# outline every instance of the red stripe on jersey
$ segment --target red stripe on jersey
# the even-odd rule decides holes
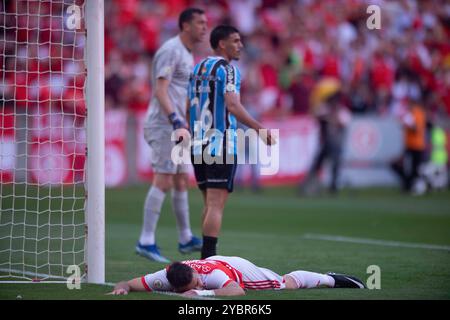
[[[244,288],[243,281],[243,277],[241,272],[227,263],[219,260],[214,260],[221,264],[226,268],[224,269],[230,272],[231,276],[230,278],[234,280],[236,282],[243,288]]]
[[[245,282],[243,283],[247,286],[248,285],[253,286],[270,285],[279,285],[281,284],[277,281],[271,281],[269,282],[263,282],[259,283],[249,282]]]
[[[251,290],[261,290],[276,289],[280,289],[280,287],[267,286],[255,287],[248,287],[246,285],[244,289]]]
[[[277,286],[274,286],[269,285],[265,286],[254,286],[256,287],[250,286],[245,286],[245,289],[258,290],[274,289],[278,289],[281,287]]]
[[[280,283],[278,281],[274,280],[269,280],[265,281],[252,281],[244,282],[245,288],[254,289],[258,290],[259,289],[279,288],[281,287]]]
[[[141,281],[146,290],[151,292],[152,290],[148,285],[146,282],[144,275],[142,278],[141,276]]]
[[[261,280],[259,281],[244,281],[244,283],[256,283],[254,284],[261,283],[272,283],[274,282],[279,283],[279,281],[275,280]]]
[[[254,287],[261,286],[269,286],[267,285],[274,286],[279,286],[281,285],[277,282],[272,282],[268,283],[256,284],[248,283],[244,283],[245,286],[256,286]]]

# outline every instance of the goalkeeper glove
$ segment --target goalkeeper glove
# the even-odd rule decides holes
[[[186,126],[182,120],[180,120],[175,112],[169,114],[168,119],[169,117],[169,121],[172,125],[174,130],[176,130],[182,128],[186,128]]]

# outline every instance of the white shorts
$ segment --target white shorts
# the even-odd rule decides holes
[[[145,140],[149,145],[152,151],[151,163],[154,172],[157,173],[171,174],[184,173],[189,173],[188,165],[182,164],[177,165],[172,161],[171,156],[172,150],[175,145],[175,142],[171,141],[171,136],[173,131],[171,127],[167,126],[168,127],[158,127],[144,128],[144,136]]]
[[[254,290],[267,290],[269,289],[280,290],[285,288],[285,282],[282,276],[268,269],[256,266],[251,262],[245,259],[239,257],[217,256],[212,256],[207,258],[207,259],[223,261],[227,263],[231,266],[237,270],[242,273],[243,283],[245,289]]]

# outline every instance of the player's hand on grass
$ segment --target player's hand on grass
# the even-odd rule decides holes
[[[192,289],[190,290],[189,290],[181,294],[182,296],[189,297],[198,296],[197,292],[195,291],[197,290]]]
[[[112,292],[107,293],[107,295],[126,295],[128,294],[130,289],[129,285],[125,282],[121,282],[116,285]]]
[[[114,289],[113,291],[107,294],[108,295],[127,295],[128,293],[128,291],[124,289]]]

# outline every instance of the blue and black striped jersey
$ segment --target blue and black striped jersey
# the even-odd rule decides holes
[[[239,70],[221,57],[208,57],[196,65],[190,77],[188,91],[188,96],[190,100],[190,124],[191,132],[195,137],[195,129],[201,127],[202,131],[202,139],[207,129],[215,129],[224,134],[228,131],[234,134],[237,128],[237,119],[226,109],[224,96],[226,92],[231,92],[240,93],[240,82],[241,82]]]

